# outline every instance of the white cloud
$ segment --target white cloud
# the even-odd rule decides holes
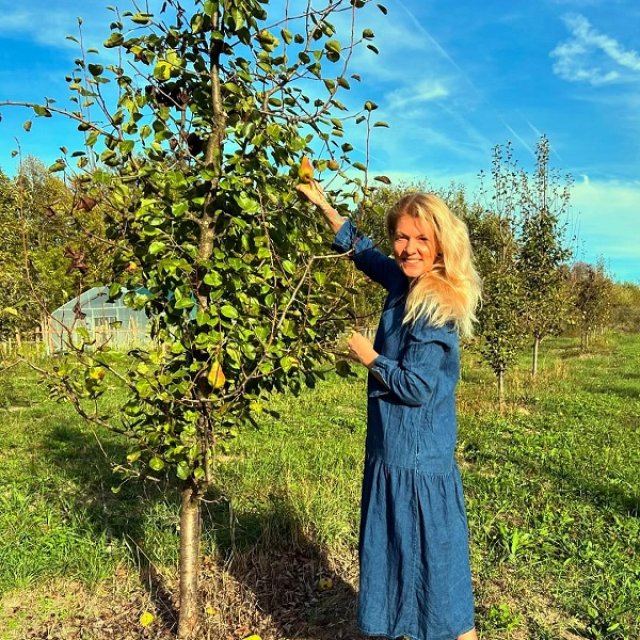
[[[627,182],[617,181],[603,181],[591,179],[586,175],[582,175],[582,181],[572,188],[571,202],[574,210],[578,215],[578,242],[580,248],[578,258],[594,263],[601,255],[609,265],[613,276],[619,280],[630,280],[637,271],[636,266],[640,260],[640,245],[637,234],[631,230],[637,229],[640,215],[640,181]]]
[[[576,14],[564,15],[564,21],[571,33],[571,38],[557,46],[550,54],[555,60],[553,70],[559,77],[572,82],[584,82],[595,86],[628,80],[630,76],[637,78],[640,73],[640,53],[626,49],[615,39],[596,30],[584,16]]]

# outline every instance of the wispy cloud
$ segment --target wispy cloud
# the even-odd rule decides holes
[[[640,53],[626,48],[615,39],[596,30],[585,16],[577,14],[567,14],[563,19],[571,34],[571,38],[557,46],[550,54],[555,60],[553,67],[554,72],[560,77],[571,82],[584,82],[595,86],[628,80],[631,77],[640,78]]]
[[[441,80],[422,80],[415,85],[405,86],[398,89],[387,94],[387,104],[390,109],[397,109],[404,108],[445,98],[449,96],[450,92]]]

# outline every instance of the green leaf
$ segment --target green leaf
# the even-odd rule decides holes
[[[66,169],[66,164],[64,160],[62,159],[57,159],[53,164],[49,166],[48,170],[52,173],[63,171]]]
[[[380,127],[389,128],[389,124],[387,122],[383,121],[376,121],[373,126],[376,127]]]
[[[161,241],[155,240],[150,245],[148,251],[150,255],[156,255],[163,251],[165,249],[166,245],[165,243]]]
[[[223,284],[223,279],[219,273],[215,271],[210,271],[203,277],[203,282],[208,285],[214,287],[219,287]]]
[[[137,461],[140,457],[143,451],[139,450],[137,451],[131,452],[131,453],[127,455],[127,461],[130,463]]]
[[[52,117],[52,114],[50,110],[40,105],[34,105],[33,107],[33,111],[34,111],[36,115],[44,117]]]
[[[286,272],[290,274],[294,274],[296,270],[296,267],[294,263],[288,260],[284,260],[282,263],[283,268]]]
[[[234,307],[229,304],[224,304],[220,309],[220,314],[229,319],[237,319],[239,316],[238,311]]]
[[[190,474],[190,470],[188,465],[185,461],[180,461],[176,468],[176,474],[179,479],[183,480],[187,480]]]
[[[18,311],[14,308],[10,307],[6,307],[1,310],[1,313],[7,315],[11,315],[17,317],[19,316]]]
[[[149,462],[149,466],[152,470],[157,471],[161,471],[165,466],[165,462],[160,458],[156,456],[154,456]]]
[[[103,65],[90,63],[88,65],[88,69],[91,74],[95,77],[99,76],[103,73],[104,69]]]
[[[327,50],[335,53],[340,54],[342,50],[342,47],[339,41],[338,41],[334,39],[332,40],[328,40],[324,45]]]
[[[130,18],[132,22],[141,25],[147,25],[150,21],[153,15],[144,13],[136,13]]]
[[[115,32],[102,44],[106,48],[113,48],[122,45],[124,42],[124,37],[120,32]]]

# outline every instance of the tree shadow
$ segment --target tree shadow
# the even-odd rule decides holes
[[[606,395],[616,395],[623,399],[640,400],[640,391],[637,386],[628,387],[619,385],[617,386],[608,386],[604,387],[594,386],[586,386],[585,390],[591,393]]]
[[[177,488],[170,483],[150,483],[132,482],[122,483],[122,478],[114,473],[111,462],[126,460],[127,450],[122,440],[110,434],[99,439],[89,427],[59,422],[53,424],[43,441],[43,453],[51,464],[55,464],[74,485],[82,488],[66,498],[69,503],[68,510],[82,514],[83,524],[93,532],[97,539],[104,535],[115,542],[126,541],[132,552],[132,558],[145,588],[158,613],[160,630],[172,633],[177,627],[178,618],[174,595],[169,590],[163,577],[145,551],[145,521],[151,504],[160,500],[167,502],[177,511],[180,503]]]
[[[345,562],[339,567],[325,549],[305,533],[287,495],[269,495],[269,505],[260,511],[234,512],[227,498],[218,494],[205,511],[204,532],[218,552],[215,560],[207,558],[205,562],[204,599],[222,606],[228,622],[242,633],[258,633],[264,638],[303,638],[307,640],[360,640],[364,638],[356,628],[355,562]],[[226,593],[223,585],[223,603],[219,595],[221,571],[227,578]],[[241,614],[232,610],[237,599],[245,602]]]
[[[271,496],[265,509],[236,513],[221,491],[211,490],[203,505],[203,549],[205,553],[201,584],[203,610],[217,615],[205,614],[202,638],[237,638],[260,632],[263,639],[354,640],[363,638],[355,627],[356,592],[353,587],[355,561],[338,568],[325,549],[305,533],[287,496]],[[177,583],[166,579],[157,569],[145,532],[150,511],[161,501],[175,517],[180,505],[179,487],[170,482],[155,483],[127,482],[115,494],[112,489],[119,481],[109,461],[125,460],[127,451],[122,440],[110,435],[98,442],[89,428],[60,422],[53,423],[43,442],[43,452],[49,463],[58,466],[78,490],[67,496],[68,509],[81,514],[84,521],[97,537],[104,535],[115,541],[127,540],[141,581],[156,609],[159,631],[169,637],[177,629]],[[175,540],[176,553],[179,545],[177,516],[174,522],[166,524]]]

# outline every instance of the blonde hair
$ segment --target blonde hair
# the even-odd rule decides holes
[[[475,311],[481,297],[481,280],[474,266],[472,250],[466,224],[452,213],[448,206],[436,195],[428,193],[412,193],[402,198],[391,208],[386,217],[387,231],[392,243],[399,218],[407,215],[424,221],[433,225],[439,251],[434,263],[432,270],[415,279],[411,285],[405,308],[404,323],[413,322],[420,318],[427,318],[436,328],[453,321],[461,335],[469,337],[473,334],[473,324],[476,320]]]

